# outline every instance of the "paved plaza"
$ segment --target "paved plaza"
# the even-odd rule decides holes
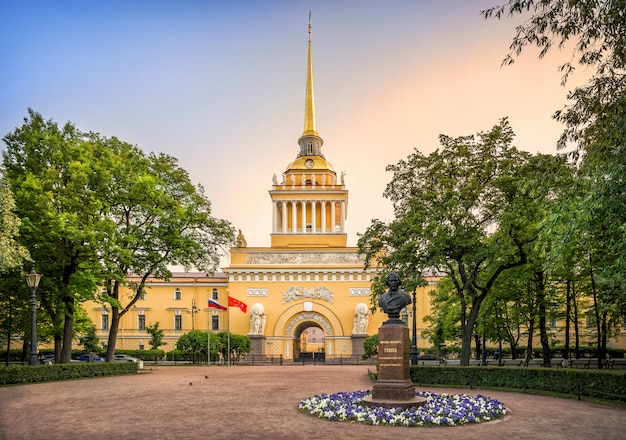
[[[482,394],[503,401],[510,411],[506,417],[497,421],[458,427],[413,428],[363,425],[328,421],[300,412],[297,407],[299,401],[315,394],[370,389],[373,385],[367,376],[369,366],[260,366],[248,367],[198,366],[158,367],[144,374],[5,387],[0,388],[0,440],[73,439],[314,439],[397,439],[420,438],[490,439],[626,439],[626,408],[582,401],[491,390],[426,388],[435,392]]]

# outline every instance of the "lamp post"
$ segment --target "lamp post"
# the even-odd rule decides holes
[[[411,359],[411,365],[417,365],[418,363],[417,345],[416,332],[416,288],[414,288],[413,292],[412,315],[413,313],[412,328],[412,341],[410,353]]]
[[[36,295],[36,291],[42,275],[36,273],[33,268],[30,273],[26,275],[26,281],[31,293],[30,299],[31,311],[31,338],[29,360],[29,366],[33,366],[37,365],[37,358],[38,352],[37,345],[36,322],[36,306],[37,300]]]
[[[199,312],[200,310],[195,304],[195,299],[192,299],[192,311],[191,309],[192,317],[192,330],[195,330],[195,314]]]

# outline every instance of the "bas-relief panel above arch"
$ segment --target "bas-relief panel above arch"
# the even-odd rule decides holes
[[[276,322],[272,336],[280,337],[292,335],[295,327],[300,323],[308,320],[316,322],[325,332],[329,336],[344,336],[343,328],[340,321],[333,311],[327,307],[321,304],[308,301],[292,306],[283,312]]]
[[[249,253],[246,256],[246,263],[249,264],[303,264],[324,265],[335,264],[349,264],[360,265],[364,264],[364,258],[355,253],[335,252],[328,252],[309,252],[305,253],[277,252]]]

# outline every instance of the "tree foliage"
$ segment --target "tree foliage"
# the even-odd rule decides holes
[[[230,361],[237,359],[251,351],[251,343],[249,338],[244,335],[233,334],[228,332],[219,332],[217,335],[219,341],[218,350],[223,359]]]
[[[110,306],[112,315],[107,356],[109,362],[113,359],[119,319],[145,292],[145,280],[151,276],[168,279],[170,266],[194,267],[209,273],[216,269],[222,252],[234,242],[234,229],[230,223],[211,216],[211,206],[203,188],[192,184],[186,171],[179,167],[176,158],[162,154],[149,154],[114,137],[108,138],[95,133],[84,133],[69,123],[61,127],[29,109],[29,115],[22,126],[2,138],[8,147],[3,156],[4,175],[15,197],[15,214],[22,219],[19,240],[30,252],[39,272],[43,273],[41,305],[50,318],[55,334],[56,345],[62,345],[60,360],[69,363],[74,332],[74,317],[79,304],[86,299],[96,299]],[[128,287],[133,295],[127,300],[120,295],[121,287]],[[104,286],[107,293],[95,298],[99,286]],[[140,277],[138,283],[128,283],[130,276]]]
[[[218,350],[216,346],[218,341],[218,337],[206,331],[197,330],[193,330],[182,335],[181,335],[176,343],[176,349],[191,356],[194,360],[198,359],[198,355],[202,354],[206,357],[208,352],[209,340],[209,336],[211,339],[211,357],[213,358],[214,351],[216,354]]]
[[[507,120],[503,120],[487,132],[456,138],[440,135],[441,149],[425,156],[416,150],[410,157],[386,168],[394,174],[384,193],[394,204],[395,220],[388,224],[375,220],[358,241],[359,251],[366,256],[366,265],[379,264],[403,275],[426,274],[433,271],[448,276],[452,282],[461,307],[461,364],[469,364],[470,346],[480,306],[494,283],[503,271],[524,264],[526,257],[524,246],[534,238],[518,215],[523,209],[519,184],[522,166],[528,161],[528,155],[512,147],[513,132]]]
[[[520,55],[525,47],[531,45],[539,48],[541,58],[556,44],[558,48],[566,48],[573,39],[572,58],[558,68],[564,72],[564,82],[575,67],[574,63],[595,68],[599,76],[612,76],[624,68],[626,64],[626,0],[510,0],[508,3],[490,8],[481,12],[486,19],[492,17],[499,18],[532,12],[532,16],[516,28],[516,34],[510,46],[511,51],[502,63],[509,64],[514,63],[514,58]]]
[[[24,119],[24,124],[2,138],[8,147],[3,154],[4,175],[14,193],[17,215],[22,219],[19,242],[27,248],[36,264],[36,270],[44,275],[39,290],[42,306],[49,316],[54,326],[62,330],[54,337],[61,362],[70,362],[74,335],[73,322],[76,303],[92,298],[99,280],[99,272],[94,251],[100,219],[101,203],[93,189],[98,185],[98,177],[92,166],[95,160],[94,150],[75,127],[69,123],[60,128],[54,121],[45,121],[40,114],[29,109],[29,116]]]
[[[164,330],[159,328],[160,325],[158,321],[151,325],[146,325],[146,331],[150,336],[150,340],[149,344],[152,350],[158,350],[162,346],[167,344],[163,341],[164,337]]]
[[[137,148],[116,139],[92,135],[92,142],[103,147],[103,154],[100,160],[107,164],[102,196],[104,201],[102,213],[105,224],[98,249],[106,292],[100,299],[109,304],[112,310],[107,355],[108,361],[114,357],[119,319],[131,309],[141,296],[148,293],[145,288],[146,281],[151,275],[167,280],[170,276],[169,266],[195,267],[206,272],[213,272],[217,267],[223,250],[234,243],[235,231],[229,222],[211,216],[211,205],[201,186],[195,186],[191,183],[187,172],[179,167],[175,158],[162,154],[146,154]],[[126,300],[121,294],[121,290],[125,285],[133,294]],[[140,278],[138,282],[127,282],[131,274]]]
[[[626,243],[626,123],[626,0],[511,0],[507,4],[482,11],[484,18],[510,16],[531,12],[532,16],[517,28],[517,33],[511,45],[511,52],[504,60],[505,64],[511,63],[528,45],[540,48],[540,57],[546,54],[556,43],[560,49],[572,47],[572,58],[559,68],[564,72],[563,85],[578,64],[593,74],[588,83],[571,91],[568,95],[569,104],[555,113],[554,117],[566,126],[557,146],[563,149],[573,145],[574,149],[570,156],[578,166],[575,183],[570,193],[546,216],[545,232],[556,237],[548,255],[554,264],[550,270],[577,272],[586,275],[595,304],[597,332],[600,359],[605,353],[605,340],[615,326],[624,321],[626,312]]]
[[[8,272],[9,270],[21,267],[23,262],[29,258],[29,254],[26,248],[17,241],[16,239],[19,234],[20,219],[15,215],[15,202],[12,193],[8,184],[0,174],[0,274]]]

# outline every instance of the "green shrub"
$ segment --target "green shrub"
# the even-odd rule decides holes
[[[42,382],[66,380],[79,378],[103,376],[111,376],[133,374],[137,373],[138,363],[109,363],[99,362],[97,363],[80,363],[60,364],[33,366],[34,367],[16,365],[4,366],[0,366],[0,385],[33,383]]]
[[[513,368],[491,367],[436,367],[420,366],[411,368],[410,372],[412,381],[419,386],[424,385],[442,385],[464,387],[504,388],[568,394],[614,400],[626,401],[626,374],[622,371],[592,370],[545,368]]]
[[[116,350],[116,354],[125,354],[129,356],[137,358],[144,361],[154,361],[163,360],[165,357],[165,351],[160,349],[155,350],[151,349],[149,350]]]

